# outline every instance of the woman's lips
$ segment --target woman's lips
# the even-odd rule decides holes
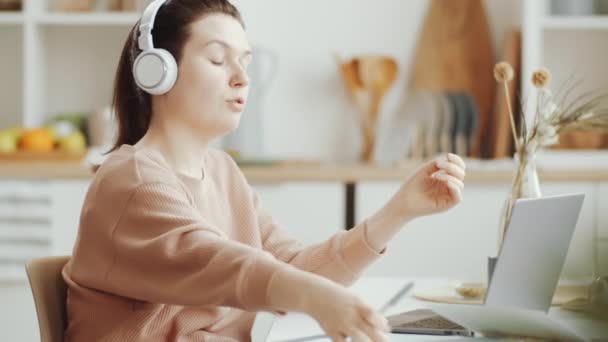
[[[242,98],[238,98],[236,99],[228,100],[227,102],[232,111],[239,112],[243,111],[245,104],[246,101]]]

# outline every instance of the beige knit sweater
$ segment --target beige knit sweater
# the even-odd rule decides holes
[[[267,290],[274,274],[280,269],[295,267],[321,275],[346,285],[357,279],[363,269],[380,255],[368,245],[365,239],[366,226],[362,224],[347,232],[339,232],[323,243],[306,247],[289,238],[260,206],[260,201],[232,159],[222,151],[211,149],[204,154],[203,180],[174,173],[159,152],[124,145],[109,155],[97,172],[88,191],[81,213],[79,230],[71,261],[63,268],[63,276],[69,286],[67,303],[68,325],[65,335],[65,341],[250,341],[250,333],[256,310],[274,311],[269,305]],[[302,209],[302,215],[315,214]],[[293,206],[302,205],[294,200]]]

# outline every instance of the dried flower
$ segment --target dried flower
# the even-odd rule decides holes
[[[511,101],[508,87],[507,83],[513,79],[514,73],[512,66],[506,62],[500,62],[495,65],[494,70],[494,76],[497,82],[502,83],[504,89],[508,110],[510,118],[511,128],[517,151],[521,148],[517,141],[517,136],[515,124],[513,111],[511,107]]]
[[[511,121],[511,126],[515,144],[516,154],[524,163],[528,156],[535,153],[538,148],[558,143],[560,134],[576,131],[608,132],[608,92],[596,93],[584,93],[570,100],[569,93],[575,86],[567,83],[558,91],[557,95],[553,95],[548,86],[552,76],[549,70],[545,68],[540,68],[533,73],[531,80],[536,89],[536,101],[534,122],[527,122],[524,111],[526,107],[523,102],[520,114],[520,126],[516,129],[514,112],[512,111],[509,91],[507,83],[513,78],[513,69],[507,62],[500,62],[494,66],[494,75],[497,81],[503,84],[505,95]]]
[[[514,76],[514,72],[512,67],[509,63],[505,62],[500,62],[495,65],[494,70],[494,76],[497,82],[508,82],[512,80]]]
[[[548,69],[544,68],[541,68],[533,73],[532,76],[532,82],[535,87],[541,89],[545,87],[550,82],[551,78],[551,74]]]
[[[555,144],[558,142],[558,138],[557,129],[554,125],[542,121],[537,125],[537,130],[538,144],[541,146],[547,146]]]
[[[553,102],[549,101],[548,101],[539,107],[540,115],[539,119],[547,121],[551,120],[553,118],[554,114],[558,112],[558,108]]]
[[[557,135],[555,135],[548,137],[539,140],[539,144],[542,146],[548,146],[555,145],[559,143],[559,135],[555,134]]]

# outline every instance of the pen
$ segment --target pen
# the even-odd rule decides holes
[[[391,307],[396,304],[413,288],[414,284],[413,282],[408,282],[380,309],[380,313],[384,314]]]

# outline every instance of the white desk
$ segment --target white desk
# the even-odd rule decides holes
[[[387,315],[409,310],[428,307],[429,303],[415,299],[411,295],[417,287],[431,287],[444,285],[450,280],[434,278],[421,278],[417,279],[382,277],[364,277],[351,287],[351,290],[375,308],[380,308],[405,284],[409,281],[415,281],[415,287],[394,306],[387,311]],[[597,340],[608,341],[608,322],[595,319],[570,311],[552,308],[548,314],[566,326],[570,327],[590,340]],[[270,342],[282,341],[321,333],[320,328],[313,319],[301,314],[289,314],[288,316],[277,320],[268,338]],[[465,339],[461,337],[393,334],[389,337],[391,341],[428,341]],[[317,339],[313,342],[329,341],[329,339]],[[478,338],[479,341],[491,340]]]

